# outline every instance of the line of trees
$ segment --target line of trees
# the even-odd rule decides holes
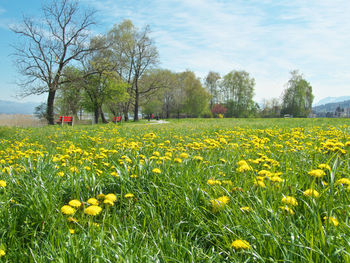
[[[234,70],[222,77],[216,72],[210,71],[203,82],[192,71],[178,72],[158,68],[159,56],[155,43],[151,38],[149,25],[139,30],[129,19],[115,25],[105,35],[91,36],[90,31],[95,24],[95,11],[83,9],[78,1],[70,0],[50,1],[43,6],[41,19],[23,18],[23,23],[10,29],[21,38],[14,46],[16,65],[24,78],[20,81],[22,96],[48,93],[47,103],[39,107],[50,124],[54,124],[54,112],[66,115],[76,115],[83,110],[93,113],[95,123],[108,121],[104,113],[108,112],[115,116],[122,114],[127,121],[129,112],[133,112],[133,118],[136,122],[139,117],[139,109],[142,108],[144,114],[154,114],[165,118],[185,116],[192,117],[212,117],[220,114],[230,117],[276,117],[287,114],[305,118],[310,112],[313,99],[311,86],[298,71],[291,71],[291,77],[283,94],[281,100],[275,99],[264,101],[261,107],[253,101],[255,80],[248,72]]]

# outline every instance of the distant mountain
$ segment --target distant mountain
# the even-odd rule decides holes
[[[0,100],[0,114],[33,114],[34,112],[35,107],[39,105],[41,103],[35,102],[18,102],[10,101]]]
[[[334,113],[338,107],[345,109],[350,108],[350,99],[348,100],[339,102],[329,103],[322,105],[316,106],[312,108],[313,112],[318,113],[323,113],[330,112]]]
[[[324,105],[330,103],[334,103],[341,102],[345,101],[350,100],[350,96],[342,96],[338,97],[327,97],[323,99],[322,99],[313,105],[315,107],[320,105]]]

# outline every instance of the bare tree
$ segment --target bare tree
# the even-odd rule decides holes
[[[14,46],[15,50],[15,62],[24,79],[19,83],[22,88],[20,94],[22,97],[30,95],[38,95],[48,93],[47,104],[47,117],[49,124],[54,124],[54,105],[55,95],[61,84],[68,80],[62,77],[64,68],[71,62],[75,60],[80,60],[90,53],[92,49],[88,42],[89,30],[95,23],[94,15],[96,11],[90,10],[84,10],[78,5],[78,1],[74,0],[53,0],[42,7],[42,18],[24,17],[21,25],[10,28],[13,32],[20,36],[22,41]]]

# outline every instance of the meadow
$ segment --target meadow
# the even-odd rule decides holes
[[[87,126],[58,126],[23,128],[0,127],[0,262],[350,262],[350,119],[190,119],[186,120],[171,120],[169,124],[149,125],[144,122],[137,124],[128,123]]]

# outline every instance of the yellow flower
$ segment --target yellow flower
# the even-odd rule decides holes
[[[236,240],[232,242],[231,247],[232,247],[237,250],[241,250],[241,249],[243,250],[251,248],[251,247],[248,241],[244,240]]]
[[[280,206],[280,210],[281,209],[286,212],[287,212],[292,215],[296,214],[295,213],[292,209],[287,206]]]
[[[78,223],[78,220],[72,217],[68,217],[68,219],[67,219],[69,222]]]
[[[73,229],[69,229],[70,234],[74,234],[75,232],[75,230]]]
[[[210,200],[210,201],[212,205],[213,212],[216,212],[223,208],[229,201],[230,200],[228,196],[222,196],[216,199]]]
[[[87,207],[84,211],[84,213],[90,215],[94,216],[99,214],[102,210],[102,208],[98,206],[94,205]]]
[[[180,158],[175,158],[174,161],[176,163],[182,163],[182,159]]]
[[[63,177],[64,176],[64,172],[61,171],[57,173],[58,176]]]
[[[105,196],[102,192],[101,194],[98,194],[97,197],[98,199],[102,199],[106,197]]]
[[[75,209],[70,206],[67,205],[63,205],[65,206],[61,207],[61,211],[62,213],[67,215],[71,215],[75,213]]]
[[[111,175],[115,177],[119,177],[119,174],[116,172],[111,172]]]
[[[82,203],[78,200],[74,199],[75,200],[71,200],[69,203],[70,206],[75,207],[77,208],[81,206]]]
[[[180,156],[180,158],[185,159],[189,157],[190,156],[186,153],[181,153]]]
[[[350,179],[346,178],[342,178],[338,180],[336,180],[338,181],[335,183],[340,184],[350,185]]]
[[[72,173],[73,172],[78,173],[79,171],[77,167],[73,166],[69,169]]]
[[[0,180],[0,187],[4,187],[2,188],[6,187],[7,184],[6,183],[4,180]]]
[[[311,171],[308,173],[308,174],[314,177],[322,177],[326,174],[325,173],[323,170],[319,169],[315,169]]]
[[[105,204],[112,206],[114,205],[114,202],[108,199],[105,199],[104,201],[104,205]]]
[[[154,168],[152,171],[153,173],[160,174],[161,172],[162,171],[158,168]]]
[[[203,159],[203,157],[199,156],[194,156],[193,159],[195,161],[202,161]]]
[[[246,207],[242,207],[239,209],[243,212],[249,212],[253,210],[249,207],[247,205]]]
[[[134,194],[130,193],[128,193],[124,195],[124,198],[133,198],[134,196]]]
[[[323,219],[327,221],[328,218],[328,221],[332,223],[334,226],[338,226],[339,225],[339,221],[335,218],[333,217],[329,217],[329,219],[326,215]]]
[[[215,184],[220,185],[221,185],[221,182],[218,180],[209,179],[207,182],[207,184],[212,185],[217,185]]]
[[[322,169],[326,169],[330,171],[331,171],[331,167],[327,164],[320,164],[319,163],[318,168]]]
[[[297,206],[298,204],[297,200],[293,197],[289,196],[286,196],[282,198],[282,203],[286,204],[287,205],[293,206]]]
[[[106,201],[107,200],[111,200],[109,201],[115,202],[117,199],[116,195],[112,193],[108,194],[105,196]]]
[[[2,257],[6,255],[6,254],[5,250],[1,249],[0,250],[0,257]]]
[[[99,203],[97,199],[93,198],[89,198],[87,201],[87,203],[89,203],[91,205],[98,205],[98,203]]]
[[[255,179],[254,181],[254,185],[264,188],[266,187],[266,186],[263,180],[259,180]]]
[[[307,189],[307,190],[303,192],[303,194],[304,196],[315,197],[317,198],[319,195],[318,191],[317,191],[313,189]]]

